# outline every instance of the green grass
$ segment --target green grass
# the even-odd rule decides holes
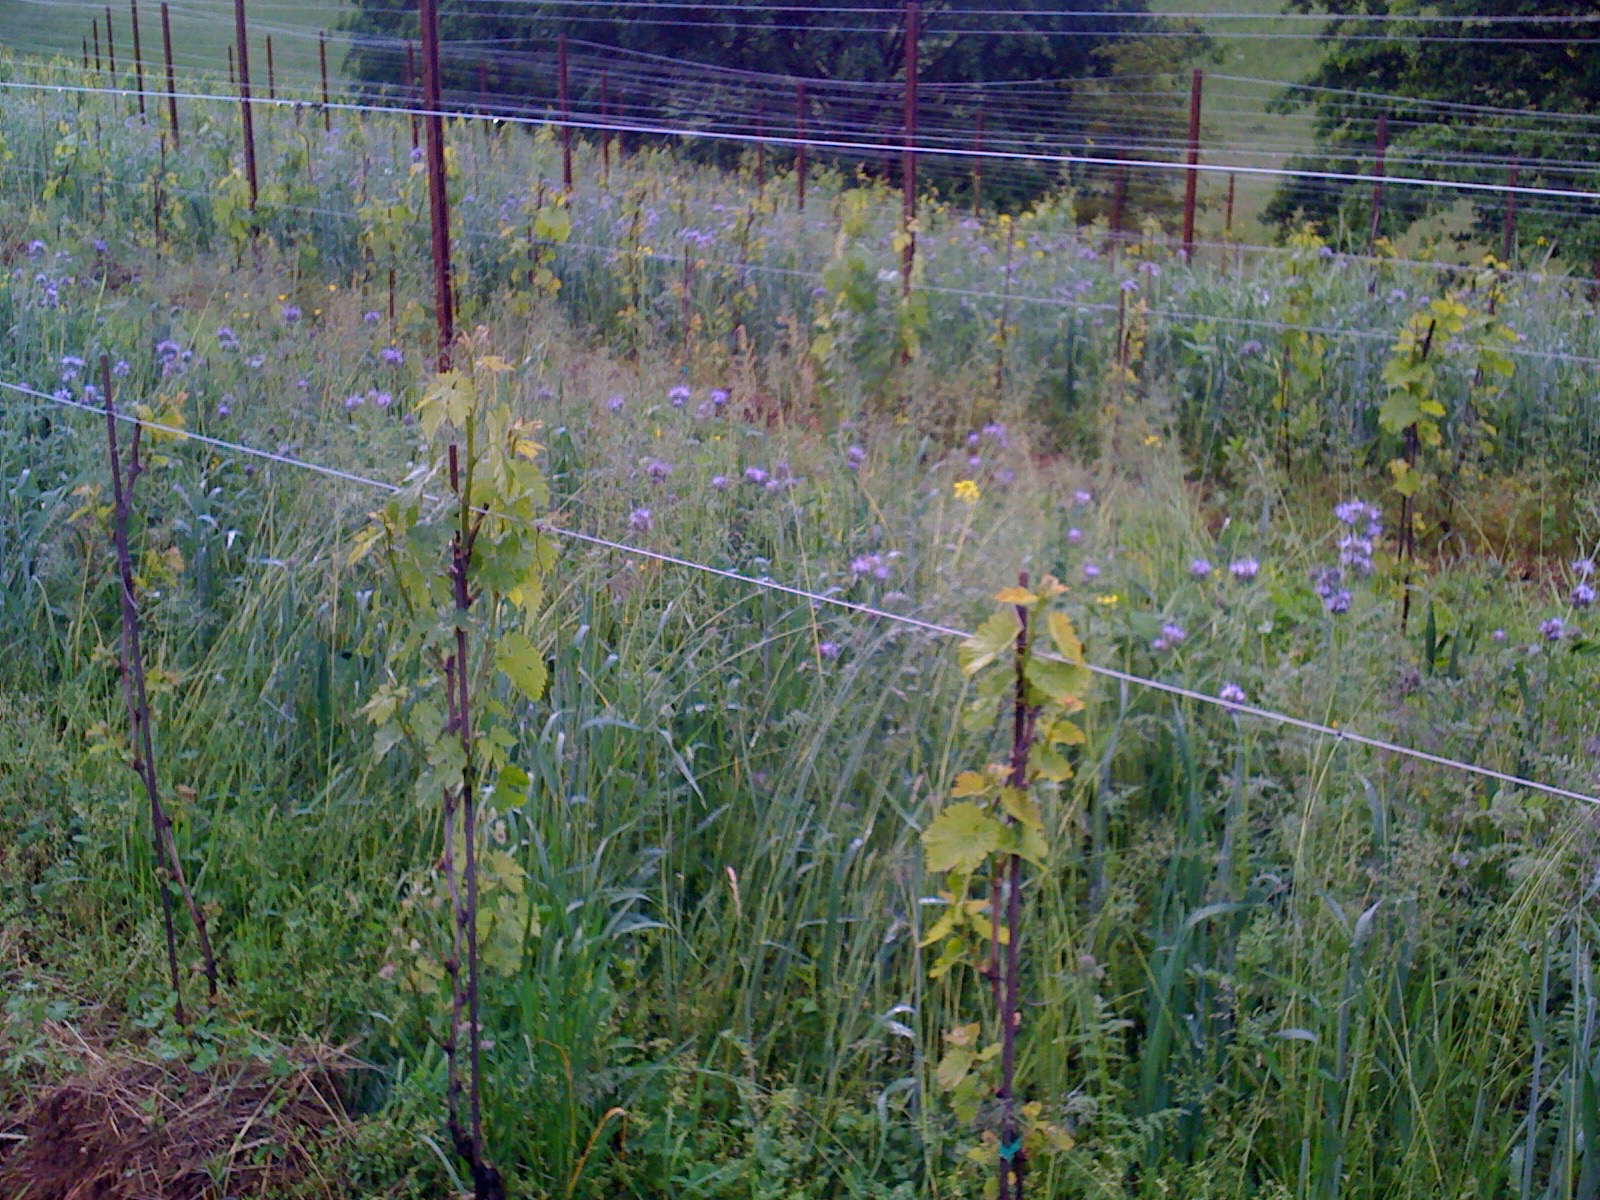
[[[1440,274],[1394,270],[1378,282],[1338,255],[1221,274],[1183,268],[1156,237],[1112,264],[1060,208],[1018,222],[1014,290],[1056,304],[1004,304],[997,230],[928,213],[916,357],[899,363],[891,194],[824,174],[802,221],[782,196],[655,151],[633,157],[601,191],[593,148],[581,149],[570,239],[520,243],[560,164],[550,138],[453,128],[462,324],[488,328],[518,410],[541,421],[554,514],[563,526],[969,628],[1019,569],[1060,575],[1094,661],[1215,693],[1231,682],[1261,705],[1588,791],[1595,616],[1567,606],[1571,558],[1596,542],[1589,382],[1583,368],[1530,358],[1492,403],[1499,441],[1472,450],[1431,503],[1412,625],[1397,620],[1402,571],[1382,544],[1346,615],[1328,615],[1306,576],[1338,555],[1333,500],[1382,497],[1396,441],[1374,425],[1387,339]],[[954,647],[914,631],[616,551],[563,544],[536,632],[552,681],[541,703],[507,702],[528,790],[501,799],[490,837],[519,863],[541,932],[485,988],[488,1145],[519,1196],[980,1197],[979,1131],[953,1120],[929,1082],[947,1028],[983,1010],[987,990],[972,979],[929,980],[921,932],[941,905],[917,837],[959,770],[1004,754],[998,732],[962,729]],[[1053,855],[1027,892],[1023,1088],[1076,1134],[1077,1148],[1034,1164],[1037,1196],[1578,1196],[1595,1169],[1591,822],[1573,805],[1147,691],[1097,683],[1073,780],[1041,796]],[[189,441],[139,485],[139,546],[180,552],[182,570],[143,569],[160,767],[188,873],[213,913],[226,1002],[204,1034],[230,1060],[306,1039],[352,1047],[354,1138],[326,1148],[327,1194],[439,1196],[452,1186],[440,1155],[441,1005],[425,974],[439,947],[437,809],[407,751],[379,755],[362,714],[403,624],[376,571],[347,557],[375,497],[361,488]],[[0,112],[0,191],[21,214],[0,285],[0,377],[83,395],[62,356],[125,359],[124,399],[167,395],[194,430],[397,481],[419,457],[415,409],[433,339],[404,127],[340,121],[331,139],[286,112],[262,123],[265,234],[251,243],[229,237],[233,122],[193,108],[158,244],[149,214],[155,151],[122,106],[45,97]],[[0,1087],[10,1109],[84,1063],[65,1030],[144,1053],[194,1054],[171,1030],[149,857],[132,782],[105,740],[122,726],[113,588],[104,534],[84,507],[106,483],[98,421],[7,394],[0,412],[0,980]],[[1293,385],[1288,439],[1276,407],[1283,339],[1232,321],[1282,318],[1295,286],[1315,324],[1380,331],[1377,342],[1331,337],[1316,387]],[[1536,349],[1593,351],[1591,323],[1555,284],[1524,284],[1500,306]],[[1445,399],[1460,413],[1473,375],[1449,347]],[[1158,312],[1120,373],[1116,304],[1128,326]],[[684,229],[711,236],[682,296]],[[1249,584],[1221,568],[1248,555],[1263,565]],[[750,467],[801,482],[773,489],[744,479]],[[1573,634],[1541,642],[1538,622],[1558,614]],[[1174,648],[1151,648],[1164,621],[1186,630]],[[398,266],[395,324],[386,318],[388,262]],[[529,290],[541,266],[562,286]]]

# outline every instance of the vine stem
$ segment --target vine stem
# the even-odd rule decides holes
[[[158,864],[157,875],[163,916],[169,980],[175,999],[175,1016],[180,1026],[187,1026],[178,962],[171,882],[177,883],[196,931],[211,1004],[217,1000],[217,971],[204,916],[193,896],[181,864],[169,815],[161,801],[156,774],[150,716],[128,530],[133,489],[142,470],[137,425],[129,449],[126,482],[119,448],[109,355],[101,354],[100,371],[107,426],[107,443],[113,489],[113,537],[117,562],[122,638],[120,669],[134,755],[133,769],[139,776],[149,805],[152,842]]]
[[[463,837],[462,904],[453,869],[453,811],[447,814],[446,841],[452,901],[452,946],[456,961],[452,974],[451,1065],[453,1100],[449,1107],[452,1139],[472,1170],[475,1200],[497,1200],[505,1194],[499,1174],[484,1158],[481,1113],[481,1045],[477,934],[476,806],[477,772],[474,762],[469,683],[467,616],[474,598],[470,589],[469,568],[476,532],[470,501],[474,457],[473,423],[467,420],[467,459],[464,484],[458,448],[454,442],[448,448],[450,487],[458,502],[459,526],[451,541],[450,576],[456,615],[454,669],[446,673],[453,723],[464,754],[460,798]],[[458,1070],[463,1003],[466,1007],[468,1128],[462,1131],[459,1113],[460,1084]],[[462,990],[460,952],[465,943],[466,985]]]
[[[997,1095],[1000,1107],[998,1178],[998,1200],[1022,1200],[1026,1165],[1014,1090],[1017,1027],[1020,1017],[1019,945],[1021,918],[1021,857],[1012,853],[1006,862],[1004,967],[1000,989],[1001,1080]],[[1015,676],[1009,786],[1019,791],[1026,791],[1028,760],[1033,738],[1034,710],[1027,704],[1026,665],[1029,652],[1030,614],[1027,605],[1016,606],[1018,625],[1014,654]],[[992,893],[991,906],[996,933],[999,921],[998,896]],[[1018,586],[1027,589],[1028,575],[1019,572]]]

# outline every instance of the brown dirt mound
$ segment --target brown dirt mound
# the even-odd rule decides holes
[[[303,1179],[311,1161],[307,1149],[311,1141],[342,1130],[346,1124],[331,1079],[343,1065],[332,1053],[301,1056],[276,1072],[258,1063],[196,1072],[179,1063],[103,1059],[84,1074],[41,1094],[13,1128],[21,1137],[0,1162],[0,1196],[10,1200],[214,1200],[277,1193]]]

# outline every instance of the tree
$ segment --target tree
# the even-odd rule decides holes
[[[603,71],[610,114],[633,122],[727,132],[751,131],[761,113],[768,133],[786,137],[794,131],[795,80],[807,79],[807,134],[815,139],[897,146],[901,137],[904,27],[893,6],[821,6],[815,11],[775,0],[683,6],[502,0],[443,0],[441,15],[444,94],[458,105],[475,106],[482,90],[518,112],[553,115],[556,104],[556,38],[565,34],[570,46],[570,101],[575,118],[600,114]],[[1137,35],[1159,28],[1143,0],[1019,0],[999,15],[946,0],[924,0],[918,50],[924,122],[919,141],[971,149],[978,111],[985,114],[986,146],[1012,151],[1084,150],[1112,135],[1171,145],[1181,103],[1170,81],[1150,87],[1151,64],[1171,76],[1188,47],[1184,39],[1142,39]],[[376,90],[392,92],[407,83],[407,41],[417,36],[411,0],[359,0],[344,21],[354,38],[347,65],[351,74]],[[1013,163],[1002,171],[992,166],[986,194],[1000,191],[1004,179],[1026,194],[1060,181],[1059,170]],[[685,148],[703,157],[732,160],[746,147],[711,139],[685,139]],[[926,162],[929,176],[966,179],[971,165],[958,159]],[[872,169],[893,174],[895,155],[852,155]],[[1125,65],[1135,60],[1141,79],[1124,85]]]
[[[1329,10],[1324,61],[1305,83],[1286,92],[1283,107],[1307,106],[1315,111],[1317,150],[1288,164],[1306,170],[1370,174],[1378,114],[1388,117],[1388,174],[1504,185],[1516,163],[1519,186],[1600,192],[1600,171],[1591,162],[1600,100],[1600,2],[1589,0],[1293,0],[1296,11]],[[1286,227],[1308,219],[1334,238],[1366,241],[1369,186],[1296,178],[1279,188],[1267,215]],[[1600,205],[1580,198],[1538,197],[1518,203],[1518,230],[1523,240],[1542,235],[1567,262],[1588,265],[1600,250]],[[1453,206],[1463,195],[1458,190],[1404,186],[1385,191],[1381,233],[1396,234]],[[1506,196],[1504,191],[1475,192],[1469,201],[1475,232],[1498,246]]]

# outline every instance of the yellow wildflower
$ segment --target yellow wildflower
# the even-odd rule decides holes
[[[953,492],[956,499],[969,505],[977,503],[981,494],[980,490],[976,482],[970,479],[963,479],[955,482],[953,486]]]

